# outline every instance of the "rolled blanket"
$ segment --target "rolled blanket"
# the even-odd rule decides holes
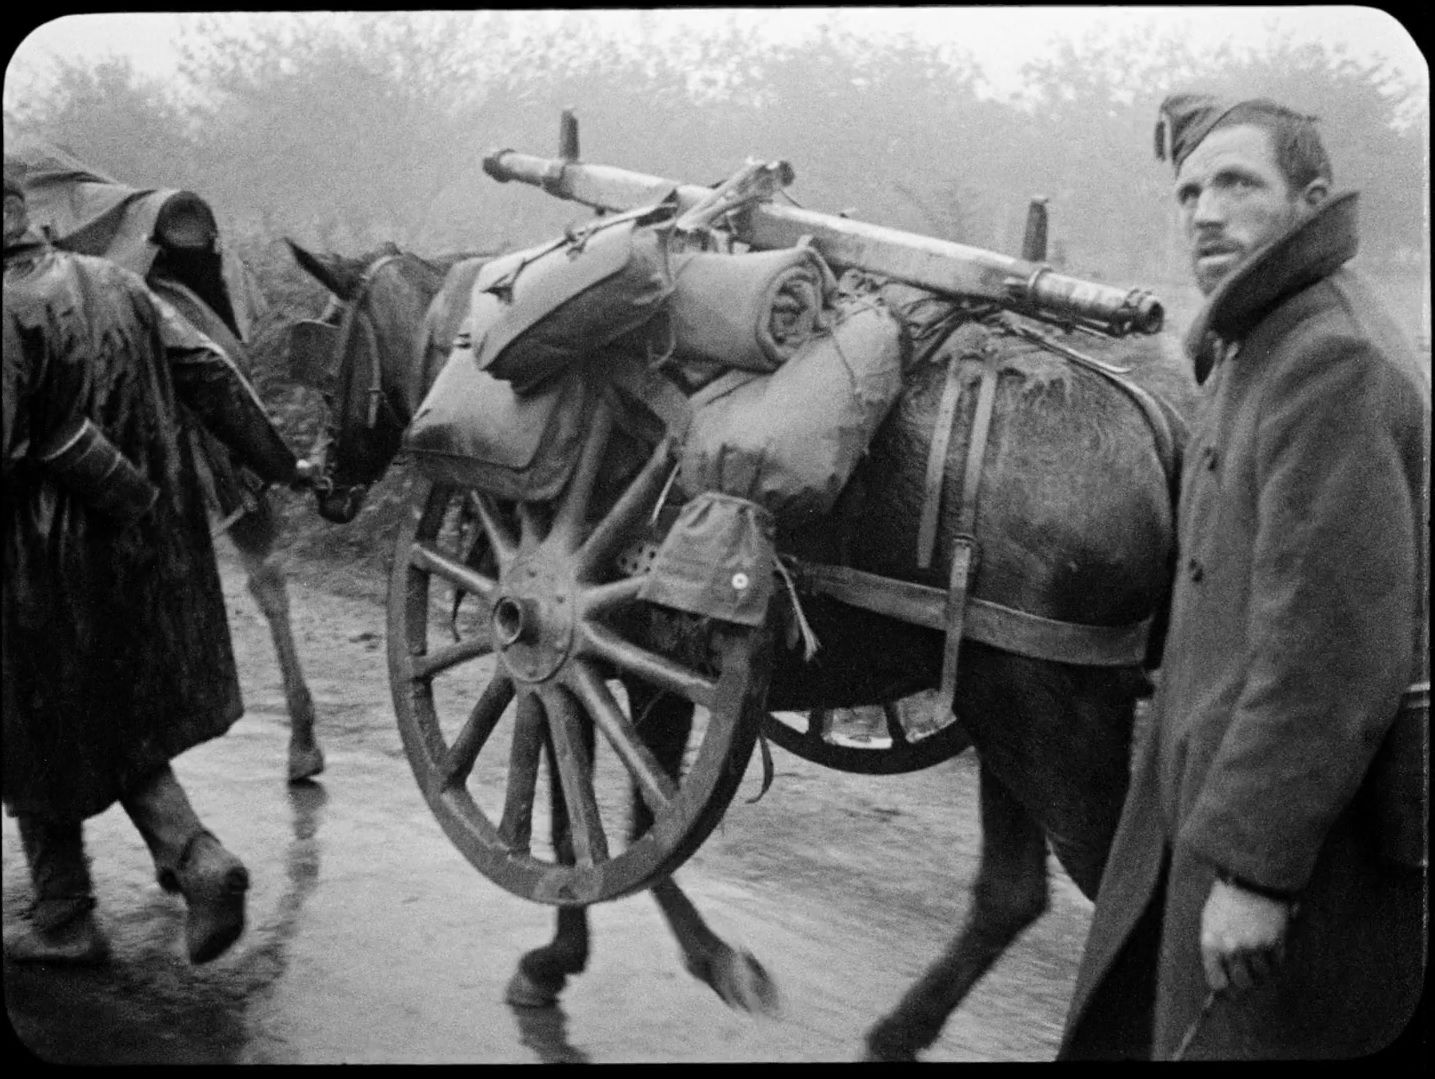
[[[835,278],[819,254],[809,247],[741,254],[688,253],[673,256],[675,286],[668,308],[673,332],[675,357],[679,360],[759,372],[772,372],[790,358],[809,338],[829,325],[827,306],[835,290]]]

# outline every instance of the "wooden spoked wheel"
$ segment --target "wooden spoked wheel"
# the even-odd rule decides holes
[[[613,420],[606,401],[599,405],[571,479],[553,504],[519,503],[509,510],[479,492],[420,481],[398,542],[389,598],[389,665],[396,715],[408,759],[428,805],[455,846],[487,878],[523,898],[556,905],[583,906],[630,894],[669,874],[699,846],[721,817],[741,780],[761,723],[770,656],[763,631],[710,622],[695,660],[674,659],[646,642],[656,609],[637,598],[642,577],[622,575],[613,557],[648,528],[673,466],[672,447],[665,441],[603,512],[590,511]],[[651,698],[653,690],[697,708],[682,778],[670,777],[641,736],[628,691]],[[652,826],[629,842],[627,816],[634,787],[652,815]],[[568,837],[551,839],[554,797],[567,808]],[[453,595],[475,597],[467,613]]]
[[[971,745],[971,738],[958,722],[951,721],[926,737],[916,738],[909,735],[898,711],[898,701],[881,705],[885,721],[885,732],[860,740],[847,738],[830,724],[831,712],[816,708],[803,716],[788,712],[770,713],[764,719],[763,730],[767,737],[784,749],[821,766],[847,772],[867,774],[900,774],[932,767],[961,753]]]

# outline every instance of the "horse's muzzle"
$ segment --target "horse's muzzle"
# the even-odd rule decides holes
[[[346,524],[351,522],[357,515],[362,506],[368,490],[367,484],[347,487],[336,486],[327,491],[316,491],[316,497],[318,512],[325,520],[337,524]]]

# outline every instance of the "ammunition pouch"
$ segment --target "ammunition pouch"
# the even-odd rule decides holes
[[[93,422],[86,418],[68,427],[52,440],[49,448],[42,450],[39,459],[56,479],[70,490],[87,506],[110,517],[123,527],[138,520],[148,512],[158,498],[159,490],[124,455]]]

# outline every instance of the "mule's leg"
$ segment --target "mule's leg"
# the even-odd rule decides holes
[[[293,634],[285,576],[279,564],[272,556],[277,536],[277,524],[271,501],[261,493],[257,510],[241,517],[230,526],[227,534],[240,556],[248,577],[248,588],[268,622],[278,657],[290,721],[290,737],[288,753],[288,777],[290,782],[297,782],[323,772],[324,758],[314,734],[315,714],[311,695],[304,678]]]
[[[695,978],[712,988],[728,1006],[737,1010],[773,1015],[780,1011],[780,997],[775,982],[755,956],[744,950],[734,949],[713,932],[672,877],[655,884],[652,891],[683,952],[685,967]]]
[[[549,1007],[556,1004],[569,976],[579,974],[585,969],[590,950],[589,928],[586,907],[560,907],[557,912],[555,935],[550,943],[525,953],[507,987],[505,997],[509,1004],[520,1007]]]
[[[759,961],[748,952],[732,948],[711,930],[697,909],[671,876],[653,886],[652,893],[669,925],[682,952],[686,970],[713,990],[733,1009],[772,1014],[780,1008],[776,984]],[[633,715],[640,718],[639,729],[660,765],[673,777],[678,776],[693,720],[693,705],[678,698],[653,694],[642,686],[630,686],[628,691]],[[651,811],[634,791],[631,835],[635,839],[652,825]]]
[[[586,907],[558,907],[554,937],[549,943],[524,954],[505,991],[508,1004],[520,1007],[548,1007],[556,1004],[569,976],[579,974],[585,969],[590,953],[590,932]],[[575,859],[570,821],[558,776],[555,749],[551,736],[544,731],[544,752],[548,765],[552,835],[557,861],[570,866]],[[592,723],[584,723],[583,741],[590,760],[595,749]]]
[[[968,921],[956,943],[906,996],[893,1014],[868,1033],[869,1052],[878,1059],[907,1059],[934,1040],[945,1020],[1006,946],[1047,908],[1046,842],[1087,897],[1095,897],[1127,788],[1134,702],[1142,683],[1140,672],[1078,668],[1007,655],[974,643],[964,646],[964,685],[958,691],[957,709],[981,756],[982,859]]]
[[[894,1011],[875,1025],[866,1035],[869,1060],[910,1061],[936,1039],[947,1019],[981,977],[1025,928],[1047,910],[1046,847],[1041,829],[1002,782],[983,765],[980,778],[981,860],[968,917],[957,939],[904,996]]]

